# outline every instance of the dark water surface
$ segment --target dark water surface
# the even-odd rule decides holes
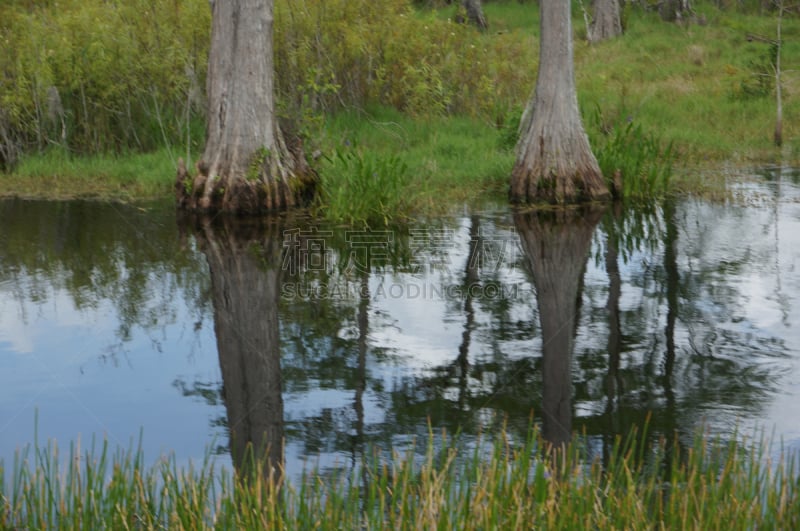
[[[739,188],[744,204],[712,204],[697,200],[669,202],[649,210],[582,211],[575,214],[514,214],[504,205],[391,230],[371,232],[314,224],[303,218],[281,218],[245,225],[227,219],[178,221],[170,203],[136,207],[88,202],[0,201],[0,458],[10,464],[15,450],[33,441],[37,414],[39,440],[55,439],[62,447],[80,438],[85,448],[93,435],[128,447],[142,432],[146,460],[174,451],[179,463],[202,459],[210,447],[225,462],[240,454],[243,442],[270,443],[278,456],[282,439],[288,472],[297,476],[306,464],[327,468],[351,466],[371,445],[400,448],[427,437],[430,426],[473,437],[507,426],[512,437],[524,438],[532,414],[546,437],[559,442],[578,432],[597,453],[650,415],[651,437],[676,435],[686,443],[701,424],[724,437],[759,426],[796,454],[800,451],[800,328],[800,189],[795,172],[766,171]]]

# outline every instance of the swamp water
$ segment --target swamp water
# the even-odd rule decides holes
[[[524,440],[531,421],[541,426],[544,437],[559,442],[575,432],[592,454],[606,455],[615,437],[649,418],[649,436],[689,443],[700,426],[724,438],[761,429],[795,456],[800,452],[800,249],[800,178],[795,172],[766,171],[738,189],[743,203],[722,204],[686,199],[643,210],[576,211],[573,215],[514,213],[503,205],[379,232],[315,224],[306,218],[286,217],[247,224],[228,219],[177,219],[171,203],[131,206],[90,202],[0,201],[0,459],[12,464],[16,448],[53,438],[63,450],[78,439],[83,449],[105,437],[113,446],[136,446],[140,433],[147,462],[173,452],[179,464],[201,461],[210,450],[224,464],[238,458],[246,441],[270,444],[277,457],[282,447],[290,477],[317,465],[324,472],[349,468],[372,450],[415,448],[421,455],[430,432],[460,433],[465,442],[506,429],[511,439]]]

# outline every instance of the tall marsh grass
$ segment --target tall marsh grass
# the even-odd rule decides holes
[[[646,133],[640,124],[630,121],[617,124],[604,135],[596,135],[593,144],[595,155],[602,172],[611,188],[621,197],[637,200],[661,197],[669,191],[673,167],[676,157],[672,142],[665,142],[652,132]]]
[[[348,149],[335,151],[323,165],[320,195],[320,207],[325,216],[332,221],[353,224],[376,225],[385,225],[393,221],[402,221],[409,216],[415,200],[409,193],[409,175],[407,165],[396,155],[383,156],[369,152],[364,154],[355,149]]]
[[[534,428],[529,439],[516,447],[501,433],[492,445],[479,444],[469,451],[444,437],[429,444],[421,459],[412,452],[393,455],[393,459],[367,458],[350,474],[331,477],[312,471],[295,485],[281,477],[265,477],[260,466],[247,467],[248,473],[234,474],[218,469],[208,458],[198,466],[178,467],[174,459],[163,459],[147,467],[140,449],[112,451],[106,442],[81,453],[76,444],[63,456],[54,443],[20,452],[9,470],[0,468],[0,529],[157,529],[358,529],[518,529],[545,528],[634,529],[647,528],[710,529],[796,529],[800,524],[800,502],[798,478],[792,457],[770,463],[763,443],[725,443],[699,435],[689,448],[663,443],[648,448],[635,433],[624,440],[619,438],[602,466],[599,460],[588,462],[579,442],[564,449],[548,448]]]

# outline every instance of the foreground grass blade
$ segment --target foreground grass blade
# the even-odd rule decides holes
[[[662,442],[646,447],[646,429],[617,440],[603,463],[588,460],[582,438],[565,448],[550,448],[533,428],[528,440],[514,446],[504,432],[494,437],[494,443],[479,442],[468,448],[457,438],[431,435],[422,460],[413,449],[404,454],[393,453],[388,461],[381,452],[366,452],[363,462],[349,473],[324,474],[314,469],[294,486],[279,475],[264,477],[263,468],[254,463],[241,475],[217,469],[210,455],[201,464],[179,467],[173,456],[146,466],[140,443],[128,449],[111,449],[106,441],[81,453],[79,442],[72,444],[65,463],[55,442],[19,451],[10,470],[0,464],[0,529],[209,529],[345,529],[366,528],[424,529],[631,528],[666,528],[791,529],[800,527],[800,487],[793,457],[782,454],[776,463],[768,458],[766,441],[724,443],[699,433],[690,447]]]

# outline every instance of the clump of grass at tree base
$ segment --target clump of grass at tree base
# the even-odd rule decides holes
[[[633,200],[643,200],[662,197],[671,190],[670,183],[676,158],[676,154],[671,142],[665,142],[652,132],[646,133],[640,124],[634,124],[630,118],[610,123],[605,119],[603,110],[597,107],[586,125],[592,148],[602,172],[610,189],[621,183],[622,188],[616,191],[622,198]],[[500,128],[498,148],[510,150],[517,144],[519,137],[518,125],[522,114],[522,108],[518,108],[508,114]]]
[[[625,199],[632,200],[645,200],[664,196],[670,189],[670,181],[676,156],[671,142],[664,142],[653,133],[644,132],[641,125],[627,119],[609,126],[603,124],[603,114],[601,109],[597,107],[592,120],[593,126],[589,129],[593,133],[591,143],[598,163],[610,189],[622,186],[615,192]]]
[[[326,156],[320,170],[321,175],[317,207],[330,221],[373,226],[405,221],[411,214],[415,200],[409,193],[409,177],[407,165],[396,155],[385,156],[371,152],[363,153],[355,147],[347,147],[335,151],[332,155]]]
[[[147,466],[140,447],[113,450],[106,441],[83,452],[73,443],[64,463],[54,442],[18,453],[10,470],[0,465],[0,527],[35,529],[92,529],[96,528],[183,529],[356,529],[360,528],[473,529],[585,528],[608,529],[669,528],[793,529],[800,525],[800,488],[793,458],[769,461],[765,442],[724,442],[698,434],[688,448],[662,441],[653,447],[641,443],[647,438],[633,430],[626,438],[617,438],[602,466],[599,460],[587,461],[582,438],[563,449],[548,447],[534,427],[525,441],[515,445],[504,431],[489,442],[478,442],[470,449],[457,438],[430,434],[421,461],[413,449],[387,454],[369,450],[350,473],[309,471],[297,485],[285,478],[265,473],[266,465],[251,456],[237,474],[218,468],[210,456],[197,466],[179,467],[172,456]]]

